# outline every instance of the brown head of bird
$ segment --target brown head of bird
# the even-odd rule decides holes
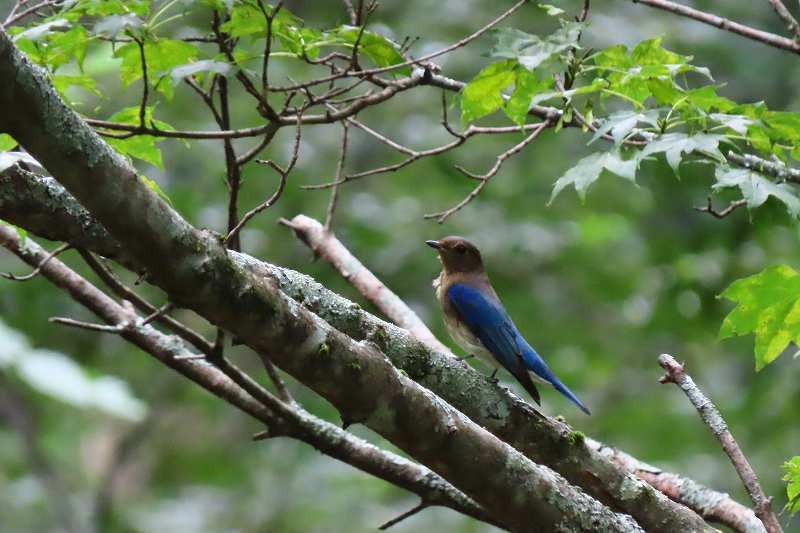
[[[437,250],[439,257],[444,269],[447,273],[466,272],[483,272],[483,265],[481,255],[477,247],[467,240],[462,237],[454,236],[449,236],[439,240],[427,240],[426,244]]]

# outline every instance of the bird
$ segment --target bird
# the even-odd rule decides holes
[[[443,269],[433,283],[437,299],[442,308],[445,324],[452,339],[469,354],[461,360],[477,355],[495,367],[490,379],[496,381],[496,373],[501,366],[516,378],[537,404],[541,405],[540,395],[531,377],[550,385],[574,403],[587,415],[591,414],[588,408],[555,375],[535,349],[529,345],[506,311],[491,284],[485,270],[480,252],[476,246],[464,238],[456,236],[450,236],[437,240],[426,240],[426,244],[436,250]]]

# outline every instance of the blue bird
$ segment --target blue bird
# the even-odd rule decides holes
[[[591,413],[579,399],[557,378],[537,352],[527,343],[502,305],[485,272],[480,252],[475,246],[464,238],[452,236],[439,240],[430,240],[425,243],[437,250],[443,270],[434,282],[437,298],[443,310],[445,323],[453,340],[471,356],[477,355],[488,361],[495,369],[491,376],[494,380],[500,365],[516,378],[536,402],[540,404],[540,395],[533,382],[531,376],[552,386],[573,402],[587,415]]]

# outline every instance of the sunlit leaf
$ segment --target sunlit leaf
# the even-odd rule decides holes
[[[785,462],[782,466],[785,472],[785,474],[782,479],[787,482],[787,502],[785,509],[792,514],[794,514],[800,511],[800,456],[796,456]]]
[[[0,134],[0,152],[8,151],[17,146],[18,144],[10,135],[6,134]]]
[[[755,275],[740,279],[731,284],[720,296],[738,304],[724,319],[718,338],[723,339],[736,335],[755,334],[755,357],[756,371],[760,369],[777,358],[790,343],[800,341],[800,275],[787,265],[775,265]]]
[[[364,31],[358,45],[359,52],[365,54],[377,67],[387,67],[405,62],[403,58],[394,44],[385,37],[377,33],[368,31]],[[347,26],[342,26],[337,32],[338,37],[348,44],[355,45],[360,31],[359,27]],[[411,72],[409,67],[398,68],[396,72],[407,75]]]
[[[516,79],[515,67],[517,62],[513,60],[507,60],[488,65],[462,89],[461,98],[462,123],[468,123],[474,121],[499,109],[503,103],[502,91],[511,85]]]

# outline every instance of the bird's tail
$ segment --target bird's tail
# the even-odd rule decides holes
[[[587,415],[591,415],[591,413],[587,407],[580,401],[574,393],[556,378],[551,382],[553,384],[554,388],[574,403]]]

